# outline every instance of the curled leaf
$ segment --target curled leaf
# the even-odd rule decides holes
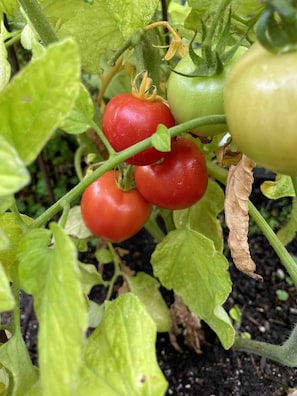
[[[228,243],[233,261],[237,269],[256,280],[263,280],[261,276],[255,273],[256,265],[252,259],[250,253],[248,241],[248,228],[249,224],[248,207],[248,200],[252,189],[253,179],[253,175],[252,171],[256,164],[244,155],[242,155],[241,161],[235,166],[231,166],[229,171],[226,188],[225,213],[226,223],[229,229]]]

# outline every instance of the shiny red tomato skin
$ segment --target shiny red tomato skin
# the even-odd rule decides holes
[[[81,211],[83,220],[86,226],[94,235],[111,242],[120,242],[129,238],[136,234],[144,225],[148,219],[150,215],[152,207],[139,193],[136,189],[125,191],[121,190],[116,183],[114,171],[109,171],[99,178],[84,190],[81,201]]]
[[[136,167],[135,172],[135,181],[138,189],[145,199],[151,203],[162,208],[175,210],[188,208],[200,199],[204,194],[206,190],[208,182],[208,176],[205,158],[203,154],[194,142],[188,139],[182,137],[178,137],[172,141],[171,150],[162,162],[146,166]]]
[[[128,93],[124,93],[116,96],[111,99],[106,106],[103,113],[102,124],[102,131],[115,151],[119,152],[151,136],[156,130],[158,125],[162,124],[169,128],[175,125],[175,121],[168,106],[163,102],[158,100],[152,102],[139,99]],[[158,151],[152,147],[141,152],[127,160],[126,163],[137,165],[145,165],[153,163],[164,157],[166,153]]]

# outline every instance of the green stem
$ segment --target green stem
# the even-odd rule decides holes
[[[233,347],[234,349],[251,353],[265,357],[275,361],[283,365],[293,367],[297,367],[297,326],[296,324],[289,337],[285,343],[281,346],[259,341],[238,337],[235,340]]]
[[[82,145],[76,150],[74,157],[74,165],[75,171],[79,181],[82,181],[83,179],[83,173],[81,165],[82,159],[83,154],[86,152],[86,146]]]
[[[295,285],[297,290],[297,264],[293,258],[269,225],[260,213],[253,204],[249,200],[249,212],[251,216],[263,233],[278,256],[280,260],[285,267]]]
[[[96,132],[100,138],[102,142],[107,150],[110,156],[114,155],[116,152],[113,148],[104,134],[97,124],[94,121],[91,126]]]
[[[133,156],[143,150],[152,146],[152,136],[124,150],[111,156],[109,160],[105,162],[91,174],[86,177],[60,199],[57,201],[37,218],[32,222],[29,228],[38,228],[43,226],[56,214],[62,209],[65,201],[70,203],[80,195],[81,195],[85,188],[105,173],[130,157]],[[168,130],[171,137],[177,136],[198,126],[216,124],[221,123],[225,123],[225,116],[221,115],[200,117],[173,127]]]
[[[131,47],[135,47],[142,39],[142,38],[145,33],[146,32],[142,29],[140,29],[130,37],[129,38],[115,53],[108,63],[111,66],[115,66],[116,62],[121,55],[129,48]]]
[[[159,213],[162,217],[164,221],[167,233],[168,233],[176,228],[173,219],[173,213],[171,210],[163,209],[160,208],[159,211]]]
[[[111,298],[114,287],[114,285],[117,279],[121,274],[121,269],[119,263],[119,258],[116,252],[112,243],[108,242],[108,247],[111,253],[112,253],[114,266],[114,273],[109,283],[108,291],[105,300],[109,300]]]
[[[10,208],[11,212],[14,214],[16,221],[17,219],[18,224],[23,231],[26,232],[28,229],[28,225],[23,219],[18,209],[15,200],[14,202]]]
[[[205,40],[204,38],[203,45],[205,47],[211,47],[211,46],[215,32],[219,24],[219,22],[225,10],[231,2],[233,0],[222,0],[217,10],[214,18],[206,33]]]
[[[11,321],[11,327],[13,334],[17,334],[17,333],[21,334],[21,323],[20,308],[20,304],[19,289],[16,285],[16,283],[12,283],[11,289],[14,297],[15,302],[15,306],[13,310],[13,313]]]
[[[160,228],[157,222],[157,218],[158,212],[156,211],[154,211],[151,215],[149,219],[146,223],[144,227],[152,236],[157,242],[161,242],[164,238],[165,235],[164,234]]]
[[[63,210],[62,215],[59,221],[59,225],[63,228],[65,227],[68,217],[70,209],[70,205],[69,202],[65,201],[63,206]]]
[[[48,45],[54,42],[58,41],[56,34],[51,24],[45,15],[42,9],[37,0],[19,0],[20,4],[33,26],[36,31],[45,45]]]
[[[8,48],[20,40],[21,34],[20,32],[14,32],[16,33],[12,35],[10,39],[8,39],[5,43],[5,47]]]

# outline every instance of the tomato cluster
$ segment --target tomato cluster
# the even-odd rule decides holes
[[[207,187],[208,177],[205,157],[194,141],[184,137],[172,138],[170,152],[160,152],[153,148],[149,148],[130,158],[126,162],[134,166],[135,187],[127,190],[121,188],[117,182],[118,172],[110,171],[106,173],[84,190],[81,202],[81,209],[83,220],[90,231],[95,235],[105,240],[113,242],[120,242],[134,235],[144,226],[150,215],[153,205],[170,210],[184,209],[191,206],[203,196]],[[102,124],[102,130],[111,145],[116,151],[120,151],[152,135],[160,124],[170,127],[176,124],[167,104],[160,100],[147,101],[136,98],[131,94],[120,94],[111,99],[104,110]]]

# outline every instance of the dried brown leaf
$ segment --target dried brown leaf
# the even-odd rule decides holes
[[[201,321],[199,317],[189,310],[185,303],[183,301],[181,297],[175,295],[175,299],[174,303],[170,307],[173,325],[172,329],[169,333],[170,341],[174,348],[180,352],[182,352],[182,348],[180,346],[177,341],[177,336],[182,335],[184,336],[184,341],[187,346],[192,349],[198,354],[202,354],[201,345],[206,343],[205,338],[204,332],[201,326]]]
[[[241,152],[237,151],[233,151],[231,148],[232,144],[232,140],[228,140],[226,143],[216,149],[216,156],[219,166],[224,167],[229,167],[232,165],[237,165],[237,163],[241,160],[242,154]]]
[[[256,269],[256,265],[251,256],[248,241],[248,229],[249,225],[248,204],[249,197],[251,193],[253,181],[253,173],[252,171],[256,164],[244,155],[242,155],[241,161],[235,166],[232,165],[229,170],[226,189],[225,212],[226,223],[229,229],[228,243],[233,261],[238,270],[257,280],[263,280],[261,276],[255,273]]]

